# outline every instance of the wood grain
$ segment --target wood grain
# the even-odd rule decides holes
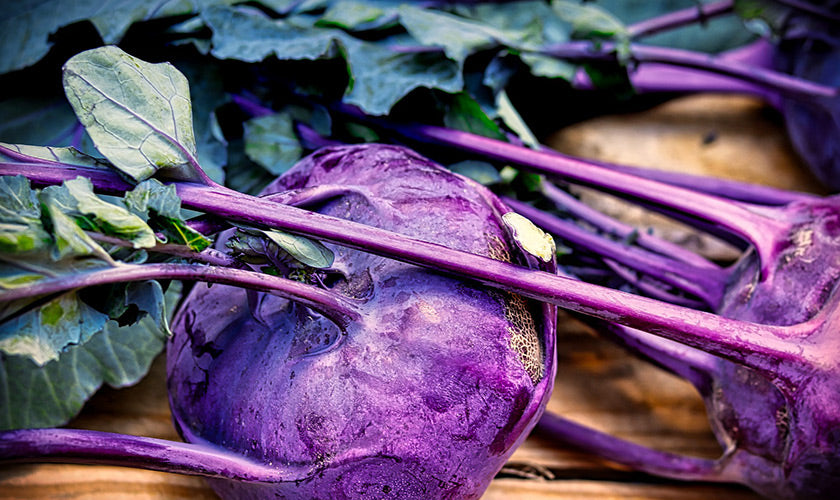
[[[566,152],[644,166],[677,168],[803,189],[817,189],[793,155],[778,121],[768,118],[768,112],[761,104],[751,100],[702,96],[674,101],[644,114],[599,119],[560,131],[550,143]],[[663,450],[714,458],[721,452],[708,426],[702,401],[689,384],[665,372],[630,357],[577,322],[562,314],[558,336],[558,374],[549,409],[601,430]],[[542,500],[607,499],[678,500],[720,498],[735,500],[755,500],[759,497],[743,487],[676,482],[642,475],[533,434],[517,452],[483,497],[487,500],[518,499]],[[203,499],[217,498],[202,479],[148,471],[112,467],[41,464],[0,468],[0,499],[44,500],[57,498],[78,500]],[[175,439],[166,399],[164,365],[159,358],[148,377],[135,387],[119,390],[103,388],[69,426]]]

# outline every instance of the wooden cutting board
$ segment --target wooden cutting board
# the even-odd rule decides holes
[[[778,117],[756,100],[734,97],[697,96],[675,100],[645,113],[597,119],[562,130],[549,140],[549,145],[568,153],[616,162],[710,174],[804,190],[818,190],[815,181],[806,174],[791,150]],[[558,377],[549,409],[615,435],[664,450],[712,458],[721,453],[708,425],[702,401],[688,383],[630,357],[577,322],[562,314],[558,336]],[[753,500],[759,497],[743,487],[680,482],[651,477],[613,465],[533,434],[517,451],[483,497],[488,500],[521,499],[537,500],[606,499],[704,499]],[[205,499],[217,498],[202,479],[148,471],[112,467],[41,464],[0,468],[0,499],[72,499],[76,500]],[[104,388],[69,426],[175,439],[166,399],[164,364],[159,358],[148,377],[132,388],[117,390]]]

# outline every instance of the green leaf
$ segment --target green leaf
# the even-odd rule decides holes
[[[491,164],[483,161],[471,160],[465,160],[448,166],[450,170],[461,175],[468,177],[483,185],[491,185],[503,181],[497,169]]]
[[[510,42],[515,39],[515,36],[488,25],[479,23],[454,15],[430,9],[425,9],[406,4],[399,9],[400,22],[412,37],[425,46],[442,47],[448,57],[462,65],[467,56],[479,50],[499,45],[505,41]]]
[[[302,157],[303,149],[296,136],[291,116],[286,113],[276,113],[250,119],[244,123],[245,152],[248,157],[274,175],[280,175],[296,163]]]
[[[167,177],[192,180],[197,178],[196,144],[193,129],[189,88],[186,78],[169,63],[151,64],[131,56],[114,46],[105,46],[80,53],[68,60],[63,69],[64,88],[71,105],[99,151],[120,170],[137,182],[148,179],[159,170],[165,170]]]
[[[228,247],[245,257],[248,262],[257,264],[270,262],[277,265],[279,261],[288,261],[288,257],[299,263],[312,268],[327,268],[333,265],[334,255],[332,251],[321,243],[312,239],[275,230],[265,230],[247,226],[239,226],[235,237],[228,241]]]
[[[350,39],[343,42],[352,77],[352,84],[345,95],[344,102],[358,106],[367,113],[373,115],[386,115],[395,104],[413,90],[420,88],[437,89],[450,93],[455,93],[463,90],[464,82],[458,64],[438,53],[403,53],[395,52],[385,44],[377,44]],[[399,43],[400,38],[392,38],[390,42]]]
[[[37,158],[90,168],[97,168],[109,171],[112,171],[104,160],[88,155],[79,151],[72,147],[35,146],[20,144],[9,144],[0,142],[0,146],[12,150],[29,157]],[[0,158],[5,155],[0,150]]]
[[[444,116],[444,123],[447,127],[464,131],[500,140],[506,140],[504,133],[494,121],[488,117],[475,100],[467,94],[462,92],[453,96]]]
[[[68,345],[84,343],[95,333],[103,328],[109,317],[87,305],[74,293],[62,295],[46,304],[12,318],[5,318],[0,325],[0,352],[29,357],[37,365],[41,366],[52,360],[58,359],[60,352]],[[5,310],[13,310],[27,305],[18,301],[3,304]]]
[[[177,60],[173,62],[184,74],[190,83],[191,104],[193,109],[195,133],[197,144],[199,164],[204,172],[214,181],[221,184],[224,180],[224,167],[227,162],[228,144],[223,134],[216,115],[217,110],[230,100],[224,86],[224,77],[221,66],[216,61],[208,57],[206,58]]]
[[[50,192],[45,189],[46,196],[42,199],[43,206],[47,211],[50,220],[54,243],[52,258],[56,261],[70,257],[86,256],[95,254],[100,256],[107,255],[103,248],[79,227],[74,218],[66,214],[67,208],[56,201],[56,199],[49,196]]]
[[[605,37],[613,37],[617,39],[626,39],[627,35],[626,29],[621,21],[607,11],[590,3],[580,5],[572,1],[554,0],[550,4],[558,16],[571,24],[573,29],[573,36],[580,38]]]
[[[272,242],[285,251],[293,258],[304,265],[315,268],[328,268],[334,263],[334,256],[333,252],[319,242],[303,236],[294,235],[276,230],[259,230],[260,233],[266,237]]]
[[[388,9],[364,1],[346,0],[339,0],[332,3],[318,22],[319,26],[334,26],[349,30],[378,28],[393,22],[392,14],[396,13],[396,8],[392,7]]]
[[[535,149],[539,147],[540,145],[538,140],[516,110],[510,101],[506,92],[503,90],[497,93],[497,107],[499,116],[510,129],[522,140],[525,145]]]
[[[40,219],[41,213],[39,202],[35,191],[31,190],[28,179],[22,176],[9,177],[4,175],[0,180],[0,251],[9,254],[31,253],[44,251],[51,245],[52,241],[48,232],[44,229]]]
[[[0,116],[4,117],[0,125],[0,139],[7,142],[31,144],[50,144],[55,145],[63,143],[68,144],[67,140],[78,122],[74,113],[65,98],[61,97],[29,97],[7,98],[0,102]]]
[[[640,40],[646,44],[679,48],[714,53],[738,47],[750,42],[754,37],[737,16],[720,16],[648,36]],[[695,7],[702,3],[710,3],[714,0],[661,0],[654,2],[647,0],[596,0],[596,4],[627,25],[681,9]],[[736,13],[740,6],[749,3],[739,0],[735,2]],[[769,6],[778,2],[764,2]]]
[[[176,192],[174,185],[165,185],[155,179],[150,179],[140,183],[131,191],[125,194],[124,200],[127,208],[142,219],[149,221],[150,226],[163,232],[170,243],[184,244],[196,251],[202,251],[212,243],[209,239],[187,226],[181,211],[181,201]]]
[[[132,326],[120,327],[111,320],[85,344],[68,347],[56,361],[52,361],[40,366],[23,356],[0,354],[0,415],[0,429],[47,427],[63,425],[78,413],[87,399],[104,383],[114,387],[124,387],[135,383],[147,373],[152,361],[163,349],[167,334],[148,316]],[[182,288],[173,282],[166,293],[166,317],[170,316]]]
[[[134,248],[149,248],[156,245],[155,232],[139,217],[123,207],[109,203],[98,197],[94,194],[92,184],[88,178],[79,177],[64,182],[64,186],[77,203],[77,209],[82,215],[93,217],[94,227],[104,234],[118,237],[131,242]]]
[[[181,215],[181,201],[178,196],[174,185],[165,185],[155,179],[150,179],[140,183],[133,189],[125,194],[124,200],[128,209],[146,220],[148,219],[148,213],[150,210],[162,216],[174,218],[179,218]]]
[[[266,17],[237,9],[220,7],[206,9],[201,15],[207,25],[212,31],[212,54],[219,59],[234,59],[247,62],[259,62],[272,54],[281,60],[314,60],[327,56],[335,46],[337,41],[347,36],[338,29],[315,28],[298,16],[284,20],[272,20]]]

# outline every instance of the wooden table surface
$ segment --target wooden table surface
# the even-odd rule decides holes
[[[598,119],[563,130],[551,139],[551,144],[563,151],[614,161],[665,168],[679,168],[804,190],[815,189],[814,181],[802,171],[785,138],[781,126],[761,103],[749,99],[700,96],[674,101],[643,114]],[[558,376],[549,409],[594,427],[658,449],[712,458],[721,452],[710,431],[702,402],[689,383],[630,357],[577,322],[562,315],[558,337]],[[633,472],[532,434],[482,497],[488,500],[517,499],[552,500],[581,499],[604,500],[611,499],[700,499],[753,500],[759,497],[743,487],[674,482]],[[149,471],[111,467],[40,464],[0,468],[0,499],[116,499],[205,499],[217,498],[202,479]],[[136,386],[124,390],[102,389],[69,426],[175,439],[165,393],[165,375],[162,359],[157,360],[149,376]]]

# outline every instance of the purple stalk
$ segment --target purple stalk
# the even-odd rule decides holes
[[[702,4],[692,7],[676,11],[644,20],[628,26],[627,30],[631,38],[638,38],[651,35],[680,27],[697,22],[704,22],[709,19],[733,12],[734,5],[732,0],[723,0],[714,3]]]
[[[43,295],[50,295],[86,287],[132,281],[142,281],[152,279],[168,279],[200,281],[238,286],[275,295],[301,303],[327,316],[344,330],[352,322],[361,320],[361,315],[351,303],[338,294],[296,281],[247,270],[192,264],[121,264],[115,267],[46,279],[23,287],[0,290],[0,302],[6,302]]]
[[[212,248],[207,248],[199,252],[192,250],[188,245],[168,244],[158,244],[153,247],[144,250],[180,257],[215,266],[230,267],[238,267],[241,263],[232,257],[224,253]],[[99,242],[122,247],[132,247],[131,243],[123,239],[98,233],[87,231],[88,236]]]
[[[695,299],[689,298],[684,295],[669,291],[664,288],[661,282],[652,282],[644,276],[639,276],[637,271],[628,268],[612,259],[607,258],[603,258],[603,262],[614,274],[634,287],[644,295],[663,301],[694,309],[706,309],[710,307],[707,302]]]
[[[686,456],[659,451],[636,444],[576,423],[548,412],[546,412],[537,423],[536,432],[545,434],[555,439],[560,439],[567,443],[586,451],[648,473],[684,480],[696,480],[714,482],[729,482],[736,481],[738,477],[728,477],[720,460],[712,460]]]
[[[707,269],[717,274],[722,270],[718,265],[699,255],[669,241],[648,234],[609,216],[585,204],[570,194],[551,183],[545,182],[542,185],[542,193],[559,208],[607,233],[622,239],[627,239],[634,235],[636,244],[641,247],[666,256],[678,261],[688,263],[695,267]]]
[[[191,475],[197,475],[247,481],[272,482],[288,481],[306,477],[309,471],[299,467],[277,464],[270,467],[209,444],[193,444],[129,435],[87,430],[67,429],[27,429],[3,432],[0,441],[0,458],[4,463],[23,462],[29,461],[110,465],[130,467]]]
[[[529,219],[544,230],[585,249],[629,267],[696,296],[714,310],[720,302],[727,277],[722,270],[714,274],[708,267],[698,268],[688,263],[676,261],[661,255],[650,254],[642,249],[604,238],[573,223],[561,219],[529,205],[510,198],[502,198],[512,209]]]
[[[671,48],[637,45],[631,45],[629,58],[636,63],[658,63],[680,67],[697,69],[716,74],[732,77],[770,89],[788,97],[807,100],[822,98],[831,99],[837,97],[840,93],[837,88],[819,84],[760,67],[748,66],[735,62],[729,61],[714,55]],[[615,61],[617,57],[617,46],[612,43],[603,43],[596,46],[590,42],[569,42],[545,47],[539,51],[544,54],[573,61]]]
[[[363,116],[356,110],[344,106],[341,110],[358,118],[364,119],[418,141],[447,146],[518,165],[532,171],[616,193],[622,196],[645,201],[681,212],[686,215],[715,224],[737,234],[754,245],[762,263],[762,277],[768,274],[767,264],[775,261],[779,244],[787,235],[791,228],[790,222],[764,215],[748,204],[727,200],[676,186],[672,186],[618,172],[583,160],[554,153],[532,150],[501,141],[461,131],[434,126],[409,124],[395,124]]]
[[[683,343],[755,368],[775,377],[774,369],[778,360],[797,364],[807,364],[809,359],[819,359],[819,351],[804,338],[813,330],[818,319],[792,326],[763,325],[724,318],[715,314],[697,311],[624,292],[580,282],[559,276],[452,249],[381,229],[292,207],[223,188],[175,181],[176,190],[185,207],[232,220],[279,229],[433,269],[449,272],[567,309],[649,332]],[[17,165],[0,161],[0,175],[22,174],[41,184],[54,184],[79,175],[79,168],[69,173],[59,165],[51,166],[37,164]],[[104,182],[101,171],[94,171],[99,176],[93,181],[95,186],[113,190],[114,182]]]

